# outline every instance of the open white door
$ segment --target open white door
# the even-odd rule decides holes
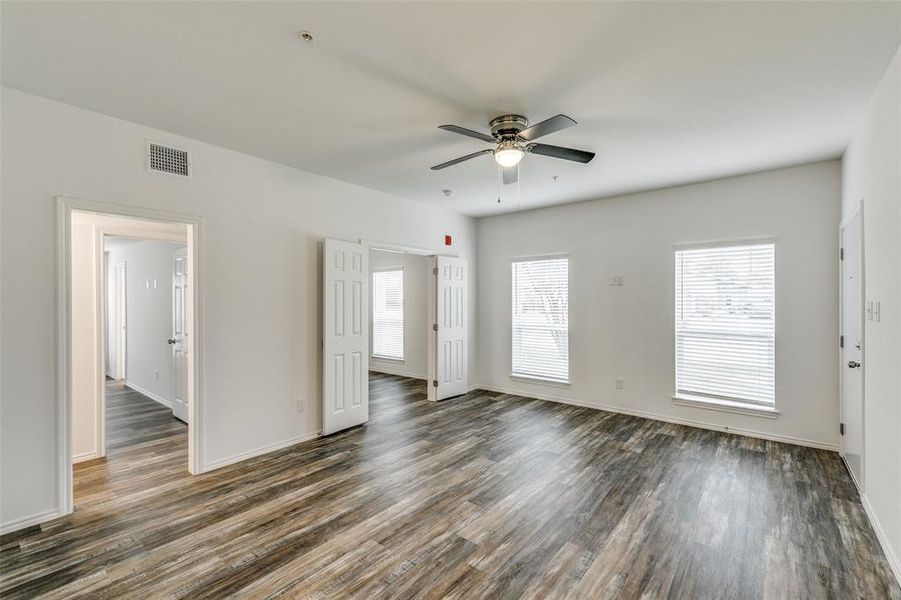
[[[841,400],[841,449],[842,455],[858,486],[863,490],[863,409],[863,386],[864,334],[862,239],[862,216],[859,210],[843,223],[840,231],[841,243],[841,360],[840,394]]]
[[[326,239],[324,244],[323,261],[323,381],[322,412],[323,416],[322,435],[328,434],[365,423],[368,419],[369,289],[368,249],[359,244],[336,240]]]
[[[172,336],[168,341],[172,349],[174,380],[173,406],[172,410],[175,417],[187,423],[188,419],[188,409],[187,402],[188,394],[187,375],[188,365],[187,322],[187,289],[188,283],[187,262],[187,248],[176,250],[173,257],[172,301]]]
[[[466,329],[466,259],[440,256],[435,256],[434,261],[436,326],[434,335],[435,351],[434,375],[428,390],[429,400],[440,400],[466,393],[468,389],[468,378],[467,369],[468,353]]]

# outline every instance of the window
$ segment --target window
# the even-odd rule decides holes
[[[774,273],[775,247],[773,243],[707,247],[677,250],[675,254],[676,395],[729,401],[769,409],[774,406],[775,354],[775,286]]]
[[[400,360],[404,360],[404,311],[403,288],[403,270],[387,270],[372,272],[372,294],[373,298],[372,323],[373,333],[372,340],[372,353],[374,357]]]
[[[517,261],[512,263],[512,367],[513,375],[567,383],[569,378],[568,325],[568,257]]]

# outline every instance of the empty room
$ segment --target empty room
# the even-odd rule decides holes
[[[669,2],[390,2],[0,1],[0,595],[4,598],[260,598],[901,599],[901,1]]]

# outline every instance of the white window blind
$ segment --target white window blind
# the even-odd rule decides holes
[[[404,360],[404,310],[403,287],[403,271],[399,270],[375,271],[372,276],[372,304],[373,356],[398,360]]]
[[[569,381],[568,320],[568,257],[545,259],[516,261],[512,263],[512,374],[563,382]]]
[[[775,398],[775,246],[771,243],[747,245],[721,246],[680,250],[675,252],[676,290],[676,393],[736,401],[756,405],[773,406]]]

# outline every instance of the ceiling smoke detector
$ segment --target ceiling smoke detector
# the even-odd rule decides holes
[[[308,31],[299,31],[297,35],[303,42],[310,43],[315,39],[312,33]]]

